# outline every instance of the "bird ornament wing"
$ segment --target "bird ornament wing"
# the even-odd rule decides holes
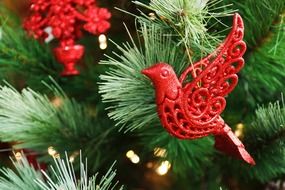
[[[198,128],[200,126],[213,125],[212,122],[220,118],[219,116],[223,111],[226,105],[225,96],[229,94],[234,89],[238,82],[238,78],[237,73],[240,71],[244,64],[244,60],[242,57],[246,50],[246,43],[243,41],[244,29],[243,21],[240,15],[236,13],[233,20],[233,25],[231,31],[223,43],[211,54],[187,68],[180,77],[179,80],[182,85],[182,92],[183,96],[182,98],[185,114]],[[189,83],[189,77],[191,80]]]

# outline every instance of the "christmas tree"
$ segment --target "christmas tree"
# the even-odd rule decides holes
[[[230,0],[145,0],[130,1],[56,0],[46,1],[40,0],[14,1],[4,0],[0,5],[0,74],[1,78],[0,95],[0,167],[0,190],[10,190],[63,189],[68,190],[149,189],[154,190],[183,189],[231,189],[235,190],[260,189],[285,189],[284,175],[285,171],[285,107],[283,98],[285,73],[284,0],[246,0],[242,2]],[[75,42],[85,49],[85,54],[78,57],[78,53],[60,54],[61,62],[55,48],[60,44],[63,52],[73,46]],[[63,68],[60,61],[69,72],[60,75]]]

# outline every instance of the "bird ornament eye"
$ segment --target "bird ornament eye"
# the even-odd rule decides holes
[[[164,79],[165,78],[169,76],[169,70],[165,69],[162,69],[161,75]]]

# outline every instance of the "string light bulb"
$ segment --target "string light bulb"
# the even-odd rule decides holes
[[[157,166],[156,173],[161,176],[166,175],[171,167],[171,165],[169,161],[163,161],[158,167]]]
[[[244,124],[240,123],[236,125],[236,129],[234,133],[235,133],[235,135],[239,138],[243,138],[244,134],[243,135]]]
[[[15,155],[16,160],[18,161],[22,159],[22,155],[21,152],[16,152]]]
[[[127,159],[128,158],[132,158],[130,157],[134,156],[134,154],[135,154],[133,150],[129,150],[126,154]]]
[[[138,155],[133,155],[135,156],[130,159],[132,163],[137,164],[140,162],[140,159]]]
[[[154,164],[152,162],[148,162],[146,165],[146,167],[150,169],[154,167]]]
[[[157,157],[165,158],[167,153],[166,149],[157,147],[157,148],[154,149],[154,155]]]
[[[79,151],[75,151],[69,158],[69,162],[72,163],[73,163],[75,159],[79,154],[80,156],[80,152]]]
[[[107,39],[106,35],[102,34],[101,35],[100,34],[98,38],[99,44],[100,49],[105,50],[107,47]]]
[[[63,103],[63,99],[61,97],[55,96],[57,97],[54,97],[51,101],[52,104],[57,108],[61,107]]]
[[[60,154],[58,153],[56,153],[56,154],[52,157],[57,159],[60,158]]]
[[[150,20],[155,20],[156,18],[156,17],[155,13],[151,12],[150,14],[149,12],[149,16]]]
[[[132,163],[137,164],[140,162],[140,158],[139,157],[133,150],[129,150],[126,154],[126,157],[129,158]]]
[[[59,157],[59,155],[55,149],[53,149],[55,148],[51,146],[49,147],[48,148],[48,154],[55,158],[58,157]]]

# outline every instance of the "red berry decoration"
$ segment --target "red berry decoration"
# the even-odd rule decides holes
[[[99,35],[106,32],[111,26],[108,20],[111,18],[111,13],[105,8],[100,8],[96,6],[96,1],[94,0],[31,0],[30,10],[32,11],[32,15],[24,21],[24,27],[33,38],[44,40],[49,36],[45,29],[50,26],[52,30],[51,32],[54,37],[58,39],[59,43],[59,47],[55,48],[54,51],[56,57],[59,62],[63,64],[65,70],[60,74],[64,76],[76,75],[80,73],[75,67],[76,62],[81,59],[84,54],[84,47],[81,45],[76,45],[74,41],[81,37],[81,28],[95,35]]]
[[[207,136],[211,134],[215,135],[215,148],[227,154],[241,159],[250,164],[254,165],[255,161],[245,149],[244,145],[234,134],[229,126],[225,123],[220,115],[225,108],[226,104],[225,97],[234,89],[238,82],[238,73],[244,65],[244,60],[242,57],[246,50],[246,45],[243,39],[244,29],[242,17],[235,13],[232,30],[225,41],[211,54],[186,69],[178,79],[172,67],[165,63],[159,63],[154,65],[149,68],[143,70],[142,73],[151,79],[154,85],[156,94],[156,101],[159,118],[164,128],[172,135],[181,139],[195,139]]]

